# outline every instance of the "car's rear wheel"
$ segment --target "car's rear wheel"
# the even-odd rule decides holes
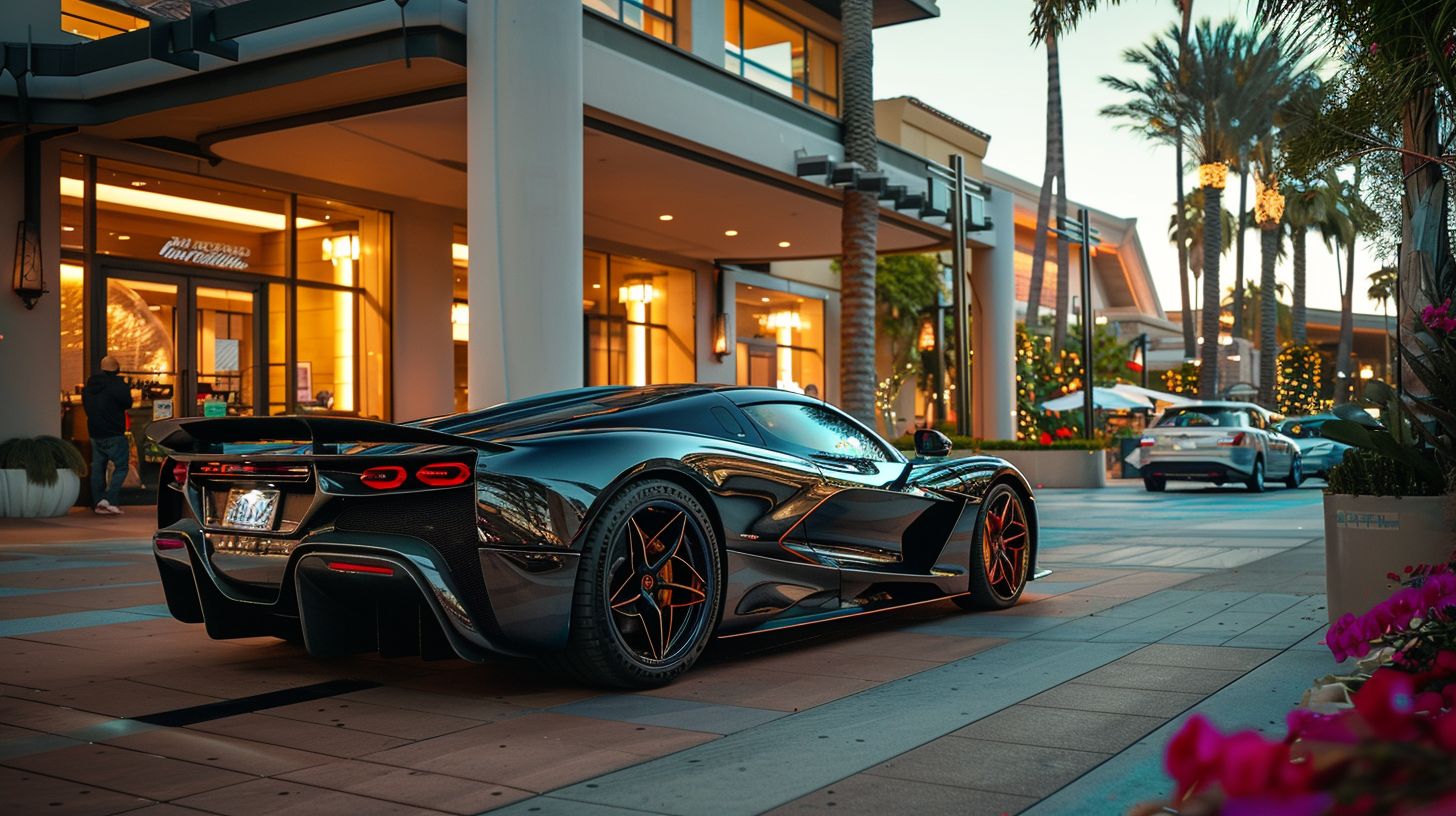
[[[966,609],[979,610],[1005,609],[1016,604],[1024,591],[1028,579],[1031,556],[1031,535],[1025,503],[1017,491],[1005,483],[992,486],[981,504],[978,525],[971,555],[969,594],[955,599],[956,603]]]
[[[668,481],[648,480],[629,485],[609,501],[588,533],[576,582],[569,644],[557,661],[588,683],[615,687],[642,688],[664,685],[686,671],[699,657],[717,625],[721,604],[722,554],[711,521],[696,498],[682,487]]]
[[[1262,457],[1256,456],[1250,476],[1245,482],[1246,488],[1249,492],[1262,492],[1265,488],[1265,476],[1264,461]]]
[[[1303,467],[1301,457],[1296,455],[1291,462],[1289,475],[1286,479],[1285,484],[1288,488],[1293,489],[1298,488],[1303,480]]]
[[[1148,476],[1143,479],[1146,491],[1151,492],[1163,492],[1166,488],[1167,483],[1165,478],[1161,477]]]

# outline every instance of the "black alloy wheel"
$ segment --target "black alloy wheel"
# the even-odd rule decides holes
[[[1290,472],[1285,482],[1286,488],[1295,489],[1299,487],[1303,480],[1303,473],[1302,458],[1296,454],[1291,461]]]
[[[577,578],[569,646],[560,659],[575,675],[592,684],[629,688],[644,688],[664,685],[688,670],[700,655],[717,626],[721,610],[723,557],[710,520],[697,500],[688,491],[670,481],[650,480],[629,485],[609,501],[588,533]]]
[[[1265,476],[1264,461],[1262,456],[1256,456],[1250,476],[1246,482],[1246,489],[1250,492],[1263,492],[1265,488]]]
[[[1019,601],[1028,580],[1031,555],[1031,535],[1025,503],[1020,494],[1009,485],[1002,483],[992,487],[981,504],[975,542],[972,548],[968,595],[955,598],[956,603],[964,608],[975,610],[992,610],[1009,608]]]
[[[1162,492],[1166,489],[1167,481],[1164,477],[1146,476],[1143,480],[1147,492]]]

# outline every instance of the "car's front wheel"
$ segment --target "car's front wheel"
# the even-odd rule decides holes
[[[1163,492],[1166,488],[1166,479],[1162,477],[1148,476],[1143,479],[1146,491],[1151,492]]]
[[[1031,556],[1031,532],[1026,507],[1020,493],[1005,483],[992,486],[981,504],[979,520],[971,556],[969,594],[955,598],[956,603],[966,609],[979,610],[1006,609],[1016,604],[1024,591],[1028,579]]]
[[[695,497],[677,484],[660,480],[647,480],[630,485],[608,501],[587,535],[575,588],[569,644],[558,661],[583,680],[598,685],[643,689],[666,684],[689,669],[703,651],[720,618],[723,557],[711,521]]]

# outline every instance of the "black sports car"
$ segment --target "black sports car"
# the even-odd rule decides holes
[[[853,419],[816,399],[761,387],[675,386],[583,388],[407,424],[330,417],[186,418],[153,423],[149,436],[171,452],[162,474],[154,548],[170,611],[180,621],[204,624],[213,639],[272,635],[301,640],[314,656],[360,652],[483,660],[490,653],[542,656],[597,684],[640,687],[664,684],[690,668],[712,636],[735,637],[948,598],[969,609],[996,609],[1015,604],[1035,569],[1037,530],[1033,493],[1016,469],[995,457],[945,458],[951,443],[936,431],[920,431],[913,462]]]

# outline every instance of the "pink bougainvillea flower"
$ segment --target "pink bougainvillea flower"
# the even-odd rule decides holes
[[[1287,715],[1288,732],[1291,738],[1345,744],[1357,744],[1361,738],[1350,729],[1351,718],[1347,713],[1333,714],[1321,714],[1305,708],[1294,708]]]
[[[1419,732],[1415,719],[1414,683],[1411,676],[1394,668],[1383,668],[1376,671],[1354,696],[1355,709],[1377,738],[1399,740],[1413,739]]]
[[[1165,769],[1178,785],[1175,799],[1180,800],[1210,783],[1218,765],[1223,748],[1224,737],[1202,714],[1193,714],[1169,741],[1165,755]]]
[[[1329,812],[1334,800],[1330,794],[1313,792],[1290,796],[1268,796],[1232,798],[1225,800],[1219,812],[1221,816],[1320,816]]]

